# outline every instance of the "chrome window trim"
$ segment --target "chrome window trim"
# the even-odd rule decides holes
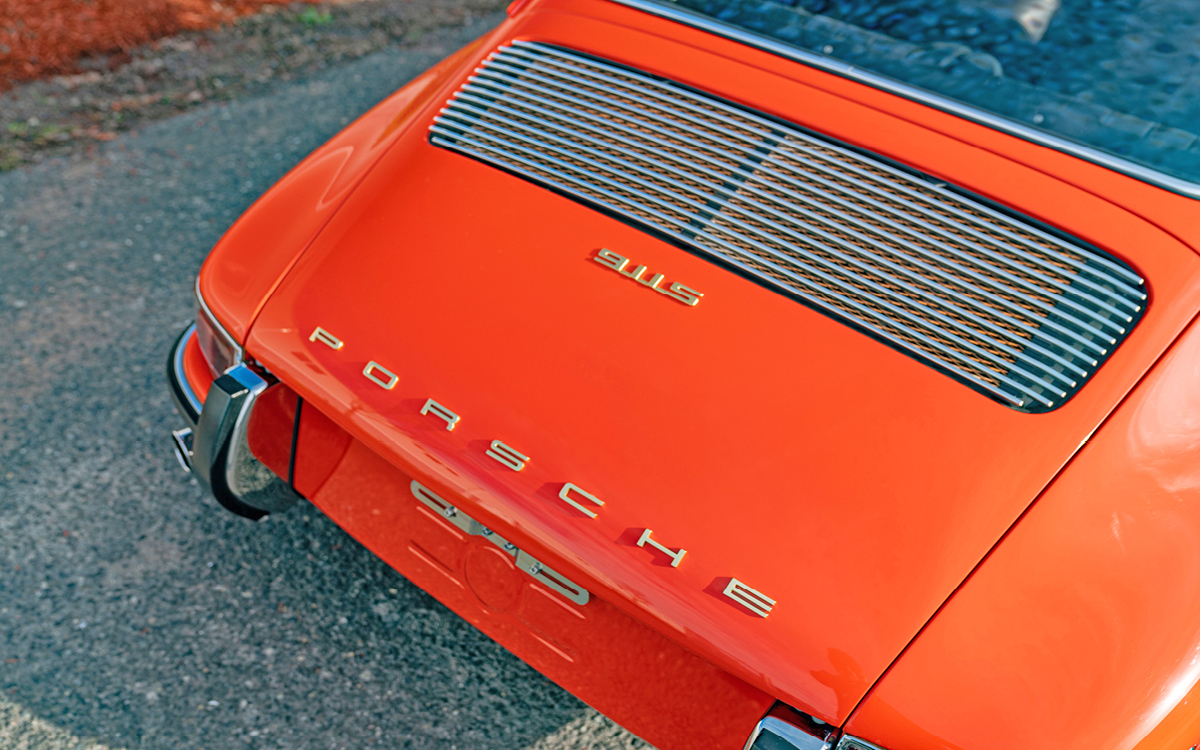
[[[925,90],[862,69],[835,59],[790,46],[769,38],[682,8],[662,4],[653,0],[610,0],[617,3],[690,26],[789,59],[866,84],[1053,149],[1074,156],[1181,195],[1200,200],[1200,184],[1174,177],[1148,167],[1088,146],[1029,127],[1018,122]]]

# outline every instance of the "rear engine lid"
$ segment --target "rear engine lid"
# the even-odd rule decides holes
[[[1003,405],[863,333],[708,259],[513,174],[427,142],[435,107],[387,154],[282,282],[251,330],[246,349],[308,400],[397,465],[566,575],[744,679],[829,722],[840,724],[884,670],[1200,308],[1200,261],[1188,248],[1133,214],[1032,169],[797,81],[804,68],[737,46],[681,31],[677,39],[561,13],[531,15],[515,35],[559,44],[704,89],[908,164],[1043,220],[1123,259],[1147,280],[1151,300],[1140,324],[1079,392],[1052,412],[1030,415]],[[671,284],[704,294],[697,303],[655,291],[599,261],[605,249]],[[671,25],[628,11],[628,23],[667,30]]]

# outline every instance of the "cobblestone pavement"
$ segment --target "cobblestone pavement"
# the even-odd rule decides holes
[[[1191,0],[1066,0],[1052,16],[1044,35],[1036,44],[1018,22],[1015,11],[1022,4],[1008,0],[858,0],[849,3],[832,0],[797,0],[798,6],[915,44],[946,43],[964,45],[995,58],[1003,75],[1049,91],[1081,98],[1144,119],[1195,131],[1200,124],[1200,5]]]
[[[819,54],[827,55],[1068,138],[1139,161],[1168,174],[1200,182],[1200,6],[1193,0],[1063,0],[1037,43],[1018,21],[1016,11],[1034,0],[676,0],[677,4]],[[1035,0],[1054,5],[1058,0]]]
[[[168,397],[163,367],[172,338],[192,316],[191,286],[204,255],[233,219],[293,164],[388,92],[500,20],[494,14],[469,26],[431,35],[412,50],[386,50],[250,98],[200,108],[120,136],[94,156],[83,154],[0,175],[0,378],[0,691],[0,748],[113,750],[124,748],[393,748],[498,750],[645,749],[645,745],[587,708],[395,573],[313,508],[303,504],[261,524],[225,513],[180,470],[168,448],[166,432],[180,424]]]

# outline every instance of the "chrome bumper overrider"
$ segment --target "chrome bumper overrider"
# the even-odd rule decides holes
[[[746,744],[745,750],[833,750],[838,740],[837,731],[832,727],[778,702],[765,717],[756,726]],[[865,748],[853,750],[871,750]]]
[[[183,351],[196,329],[192,324],[179,338],[172,349],[168,365],[168,381],[177,408],[189,426],[172,432],[172,443],[177,459],[227,510],[252,519],[289,508],[299,497],[289,484],[256,459],[250,451],[247,434],[249,416],[258,397],[269,386],[265,380],[243,363],[235,364],[213,382],[204,401],[200,400],[188,383],[183,366]]]

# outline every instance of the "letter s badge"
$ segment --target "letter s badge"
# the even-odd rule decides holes
[[[485,454],[516,472],[523,470],[530,458],[498,440],[493,440]]]
[[[690,306],[696,306],[700,298],[705,295],[678,282],[674,282],[670,286],[664,293],[668,296],[684,303]]]

